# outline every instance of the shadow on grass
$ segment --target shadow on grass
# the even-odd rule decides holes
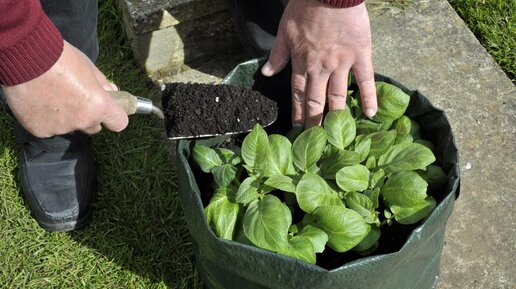
[[[143,287],[142,282],[158,288],[200,288],[200,283],[193,262],[190,236],[184,220],[177,196],[176,176],[168,151],[172,145],[164,140],[164,130],[163,121],[148,115],[143,116],[131,116],[129,127],[120,133],[104,131],[93,137],[93,148],[97,164],[98,187],[92,222],[84,229],[69,233],[74,240],[94,250],[112,262],[120,266],[122,271],[129,271],[147,280],[120,280],[120,288]],[[120,15],[114,0],[99,1],[99,20],[98,31],[101,52],[97,64],[110,80],[114,81],[121,89],[146,97],[151,97],[159,105],[159,92],[137,65],[124,33]]]
[[[98,188],[93,218],[91,224],[84,229],[69,234],[74,240],[93,249],[106,258],[122,267],[146,279],[153,284],[163,284],[171,288],[197,288],[199,282],[194,268],[190,238],[181,210],[177,196],[176,179],[172,164],[166,152],[166,145],[161,138],[161,129],[155,120],[133,117],[130,125],[123,133],[115,134],[110,132],[102,133],[94,138],[94,146],[98,168]],[[128,281],[121,286],[130,285]]]

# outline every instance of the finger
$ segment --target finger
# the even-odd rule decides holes
[[[376,89],[375,84],[373,67],[372,62],[370,57],[364,57],[355,64],[352,68],[359,88],[363,110],[365,115],[370,118],[371,118],[376,114],[377,110],[377,104]]]
[[[86,128],[87,129],[82,129],[81,131],[87,134],[92,135],[99,133],[102,129],[102,126],[99,124]]]
[[[110,91],[118,91],[120,90],[118,86],[114,83],[110,82],[107,87],[103,87],[105,90]]]
[[[118,91],[119,89],[117,85],[107,80],[106,76],[92,63],[90,63],[90,65],[98,82],[105,90],[110,91]]]
[[[345,109],[346,105],[347,89],[347,85],[348,75],[349,69],[338,69],[332,73],[329,79],[328,88],[328,103],[330,111],[341,109]]]
[[[126,128],[128,124],[128,116],[123,110],[110,96],[104,91],[100,93],[102,93],[104,102],[104,116],[102,121],[102,125],[106,128],[110,130],[115,132],[119,132]]]
[[[292,123],[294,127],[303,126],[305,121],[305,106],[306,84],[306,76],[304,66],[300,65],[293,65],[293,70],[291,78],[292,94]]]
[[[305,127],[308,128],[315,126],[320,125],[323,117],[326,95],[329,77],[329,75],[325,74],[317,73],[312,74],[308,74],[307,88],[306,92],[305,113]]]
[[[269,77],[281,71],[285,67],[288,62],[290,58],[290,51],[281,33],[279,33],[271,50],[269,58],[266,64],[262,67],[261,71],[263,75]]]

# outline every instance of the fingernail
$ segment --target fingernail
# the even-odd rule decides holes
[[[369,118],[373,118],[375,116],[376,112],[374,109],[368,108],[370,109],[366,109],[364,112],[365,115]]]
[[[271,76],[273,75],[272,66],[268,60],[267,63],[262,67],[261,72],[264,76]]]

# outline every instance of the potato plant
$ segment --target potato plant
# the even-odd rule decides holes
[[[237,241],[316,264],[316,253],[322,253],[327,246],[338,252],[354,250],[366,256],[377,249],[382,227],[396,222],[403,224],[413,224],[425,218],[436,206],[436,200],[427,194],[428,185],[439,187],[447,180],[442,169],[434,163],[436,159],[431,149],[431,143],[420,138],[419,125],[404,114],[411,98],[396,86],[377,81],[378,105],[377,115],[372,119],[365,118],[356,99],[351,98],[347,109],[326,113],[322,126],[313,127],[300,132],[290,131],[288,137],[276,134],[269,135],[259,124],[244,138],[241,148],[234,151],[223,148],[212,148],[196,144],[193,150],[193,158],[203,171],[214,176],[214,193],[205,210],[208,224],[219,238]]]

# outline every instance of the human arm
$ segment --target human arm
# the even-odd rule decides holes
[[[328,97],[329,110],[344,109],[347,92],[347,81],[350,68],[353,72],[358,84],[365,114],[371,118],[376,113],[377,107],[371,48],[371,34],[368,14],[364,3],[348,8],[340,8],[313,0],[290,0],[282,17],[275,42],[270,54],[269,59],[262,69],[262,73],[267,76],[274,75],[283,69],[291,58],[292,64],[292,120],[295,125],[309,127],[321,124],[326,97]],[[336,2],[340,3],[349,1],[328,0],[325,2]]]
[[[48,137],[77,130],[92,134],[99,131],[102,124],[110,130],[119,131],[127,127],[127,117],[120,107],[114,102],[105,90],[115,88],[83,53],[64,41],[57,30],[46,16],[37,0],[18,1],[14,0],[0,0],[0,82],[10,108],[20,123],[30,132],[38,137]]]

